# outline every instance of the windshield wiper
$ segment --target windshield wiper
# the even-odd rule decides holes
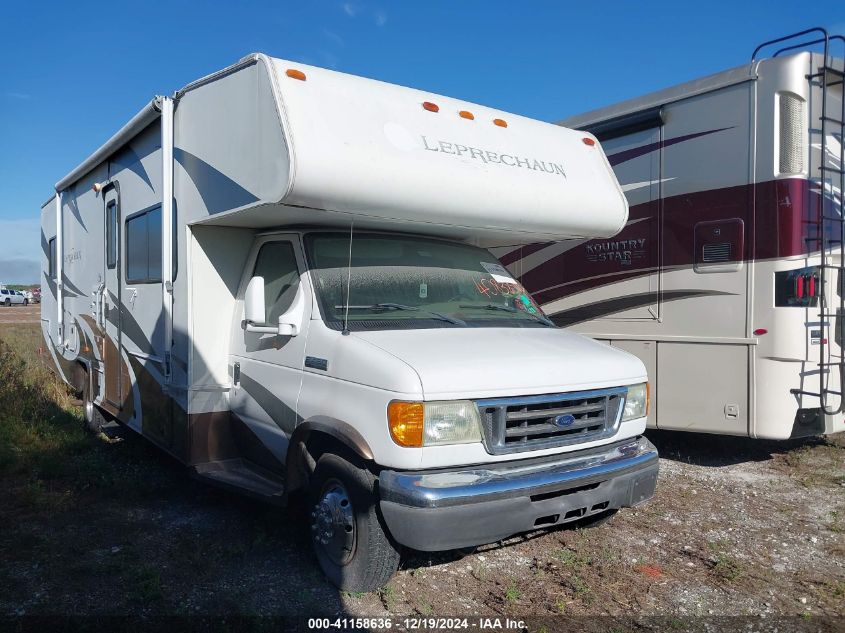
[[[395,303],[379,303],[368,305],[348,305],[349,310],[392,310],[419,311],[438,319],[448,322],[454,325],[467,326],[466,321],[437,312],[428,310],[414,306]],[[345,309],[347,306],[335,306],[335,309]]]
[[[489,303],[487,304],[462,304],[458,306],[461,308],[469,308],[504,311],[506,312],[513,313],[523,312],[532,318],[550,327],[556,327],[554,323],[545,316],[539,313],[533,314],[527,311],[523,311],[511,306]]]

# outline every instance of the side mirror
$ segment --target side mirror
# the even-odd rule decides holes
[[[305,299],[302,287],[298,287],[293,303],[287,311],[279,317],[278,323],[275,327],[266,323],[264,278],[260,277],[254,277],[249,281],[244,298],[244,312],[245,330],[254,333],[273,334],[283,336],[297,336],[300,332],[305,314]]]
[[[265,298],[264,277],[252,277],[249,282],[246,290],[244,302],[244,312],[247,325],[264,325],[266,320],[265,307]]]
[[[305,304],[304,293],[301,284],[297,289],[293,302],[289,309],[279,317],[278,328],[278,334],[284,336],[297,336],[301,329],[305,313]]]

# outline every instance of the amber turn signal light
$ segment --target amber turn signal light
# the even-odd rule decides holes
[[[393,401],[388,406],[388,423],[391,436],[395,443],[404,447],[423,447],[424,412],[423,404],[419,402],[409,402]]]

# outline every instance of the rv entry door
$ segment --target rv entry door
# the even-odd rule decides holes
[[[106,401],[118,410],[123,409],[123,388],[121,352],[122,347],[121,334],[121,275],[120,204],[119,187],[113,186],[103,189],[105,237],[105,266],[103,278],[105,286],[103,298],[103,327],[105,334],[102,353],[105,389],[104,396]]]

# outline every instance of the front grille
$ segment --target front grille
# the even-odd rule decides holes
[[[476,401],[481,416],[487,449],[492,455],[542,449],[597,440],[612,435],[617,429],[627,389],[623,387],[593,391],[498,399],[480,400]]]

